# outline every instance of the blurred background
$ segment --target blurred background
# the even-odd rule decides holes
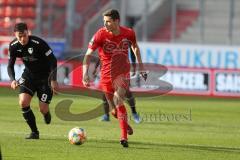
[[[240,44],[240,1],[236,0],[68,0],[0,0],[0,36],[12,36],[13,27],[16,22],[23,21],[27,22],[32,33],[47,38],[65,39],[66,50],[78,50],[85,48],[92,35],[102,24],[102,19],[101,15],[103,11],[109,8],[116,8],[120,10],[121,14],[121,24],[127,26],[134,27],[137,33],[138,40],[142,41],[176,43],[212,44],[221,44],[234,45]]]
[[[0,45],[1,73],[0,80],[3,82],[9,81],[5,70],[8,51],[8,44],[13,35],[13,27],[16,22],[25,21],[29,26],[31,33],[42,37],[48,41],[59,61],[63,61],[72,57],[83,54],[92,35],[103,25],[102,18],[102,14],[106,9],[113,8],[119,9],[121,16],[121,24],[127,26],[134,28],[139,42],[142,56],[145,63],[154,63],[167,66],[169,70],[165,76],[158,78],[170,82],[174,86],[173,94],[191,94],[217,96],[240,96],[240,78],[239,71],[240,49],[238,46],[240,43],[240,0],[67,0],[0,0]],[[81,80],[73,80],[75,77],[71,77],[66,80],[61,81],[72,84],[81,82]],[[70,73],[69,68],[63,70],[62,76]]]

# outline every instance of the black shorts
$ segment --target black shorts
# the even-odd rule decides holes
[[[32,96],[34,96],[35,92],[37,92],[37,94],[39,101],[49,104],[50,104],[52,97],[53,93],[49,83],[48,82],[48,78],[43,79],[31,80],[27,78],[23,78],[23,77],[18,80],[18,81],[20,89],[20,94],[22,93],[26,93]]]

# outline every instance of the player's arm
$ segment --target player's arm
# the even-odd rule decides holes
[[[53,53],[51,53],[51,54],[47,56],[47,59],[49,63],[51,75],[51,80],[53,81],[57,81],[57,60]]]
[[[88,73],[90,62],[90,60],[91,56],[94,52],[95,51],[90,48],[89,47],[84,57],[83,62],[83,68],[82,66],[83,70],[83,75],[82,82],[85,87],[87,87],[91,84],[88,83],[90,83],[90,79]]]
[[[134,53],[131,47],[130,49],[130,56],[131,60],[132,64],[131,62],[133,68],[132,71],[132,75],[133,77],[136,73],[136,58]]]
[[[83,60],[83,65],[82,70],[83,68],[83,73],[82,82],[85,87],[91,86],[90,85],[90,78],[88,74],[89,67],[90,63],[90,60],[94,52],[97,48],[101,46],[101,42],[102,38],[101,39],[101,34],[100,32],[96,32],[92,38],[89,43],[88,48]]]
[[[92,74],[93,74],[94,77],[98,76],[97,75],[97,70],[100,65],[100,59],[98,59],[96,63]]]
[[[45,56],[50,68],[50,72],[51,74],[50,73],[51,86],[53,93],[56,94],[57,92],[58,87],[57,78],[57,60],[52,50],[47,43],[43,40],[39,41],[41,42],[39,48],[40,49],[43,51],[44,55]]]
[[[11,83],[11,88],[15,90],[18,86],[18,84],[16,80],[15,79],[15,75],[14,66],[16,59],[16,58],[14,55],[13,57],[10,51],[10,53],[8,63],[7,69],[9,77],[10,77]]]
[[[57,93],[58,84],[57,81],[57,60],[53,53],[51,53],[51,54],[47,56],[47,59],[49,63],[50,67],[51,77],[50,76],[51,80],[51,87],[53,91],[53,93]]]
[[[140,73],[144,79],[145,81],[147,78],[147,73],[145,72],[144,65],[143,65],[141,56],[139,47],[137,43],[133,43],[131,46],[132,51],[133,51],[135,56],[137,60],[139,65],[139,69]]]

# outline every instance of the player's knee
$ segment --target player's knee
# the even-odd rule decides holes
[[[120,105],[123,104],[123,97],[120,96],[119,93],[115,92],[114,95],[114,102],[116,105]]]
[[[41,113],[45,114],[46,113],[49,111],[48,106],[47,104],[43,104],[45,105],[40,105],[39,109]]]
[[[42,114],[46,114],[48,112],[48,108],[43,108],[39,107],[41,108],[39,109]]]
[[[30,105],[30,102],[28,100],[24,99],[20,99],[19,101],[19,105],[22,107],[25,107]]]
[[[40,107],[39,110],[41,113],[46,113],[46,109]]]
[[[114,99],[119,99],[119,94],[116,92],[114,92]]]

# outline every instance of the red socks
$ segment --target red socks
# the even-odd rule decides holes
[[[128,120],[127,113],[126,109],[124,105],[120,105],[122,106],[116,106],[117,110],[117,117],[119,121],[119,123],[121,130],[121,140],[127,140],[127,131],[128,125],[127,118]]]

